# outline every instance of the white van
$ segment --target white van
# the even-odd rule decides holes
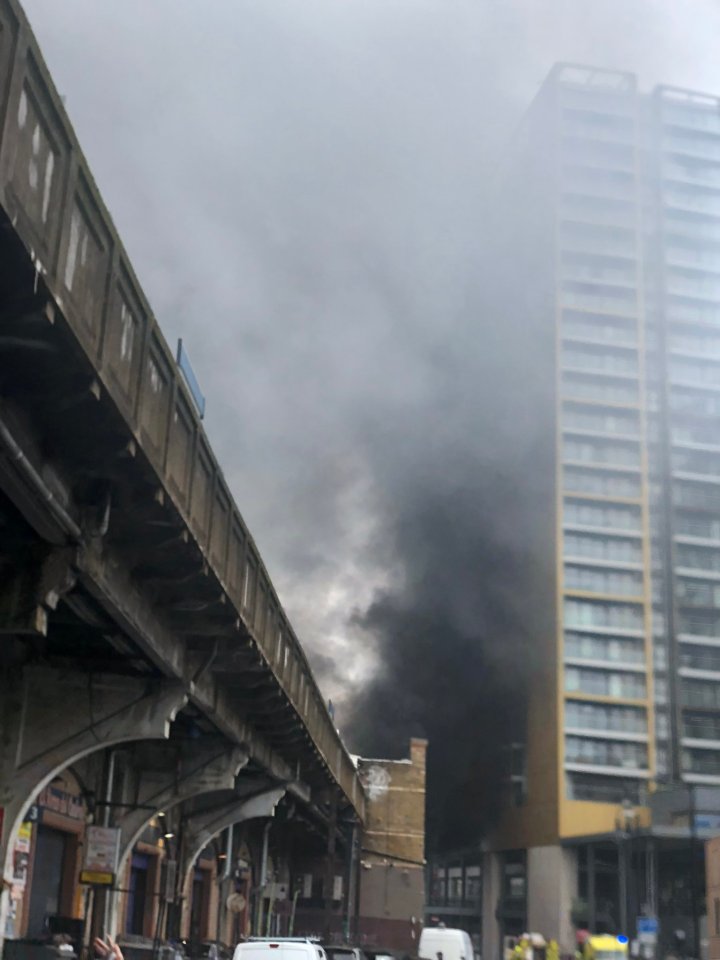
[[[459,929],[452,929],[441,927],[426,927],[421,932],[418,949],[418,957],[422,960],[474,960],[474,951],[471,939],[468,933]]]
[[[320,944],[315,941],[305,938],[253,938],[237,945],[234,952],[233,960],[327,960],[326,953]]]

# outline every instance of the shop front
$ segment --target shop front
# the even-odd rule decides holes
[[[83,895],[78,879],[87,812],[78,781],[69,771],[59,776],[38,795],[19,831],[15,844],[13,863],[13,880],[7,933],[10,939],[42,939],[56,933],[67,933],[74,941],[82,935]]]

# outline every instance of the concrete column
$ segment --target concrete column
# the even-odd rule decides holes
[[[501,864],[502,854],[493,852],[486,852],[483,857],[482,892],[482,954],[483,960],[502,960],[501,955],[502,945],[500,939],[500,929],[497,913],[501,892]]]
[[[330,801],[330,813],[328,825],[327,845],[324,898],[325,903],[324,924],[324,939],[326,943],[330,943],[334,910],[333,890],[336,862],[336,839],[337,817],[337,791],[333,789]]]
[[[575,849],[554,845],[527,849],[528,927],[531,932],[541,933],[547,939],[555,938],[558,942],[561,953],[572,953],[575,947],[571,912],[573,899],[577,898],[577,853]]]

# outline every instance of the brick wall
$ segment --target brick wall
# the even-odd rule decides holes
[[[720,960],[720,836],[706,842],[705,851],[707,904],[708,960]]]
[[[366,821],[361,854],[359,911],[359,940],[380,947],[415,953],[423,916],[424,904],[425,787],[427,741],[413,738],[410,742],[410,757],[403,761],[359,759],[358,767],[368,798]]]

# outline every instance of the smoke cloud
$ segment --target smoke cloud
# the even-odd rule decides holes
[[[553,62],[562,59],[639,71],[642,79],[720,91],[716,43],[720,14],[714,0],[698,0],[685,10],[674,0],[542,0],[361,0],[217,0],[201,7],[189,0],[26,0],[26,8],[110,210],[168,339],[183,336],[208,398],[207,431],[292,621],[309,652],[350,744],[368,754],[405,753],[409,734],[430,737],[430,814],[434,841],[459,842],[474,835],[497,797],[503,738],[517,735],[518,705],[532,673],[532,642],[522,631],[517,585],[536,562],[526,535],[534,504],[520,491],[548,439],[533,414],[532,367],[523,367],[500,288],[522,284],[495,245],[486,211],[511,133]]]

